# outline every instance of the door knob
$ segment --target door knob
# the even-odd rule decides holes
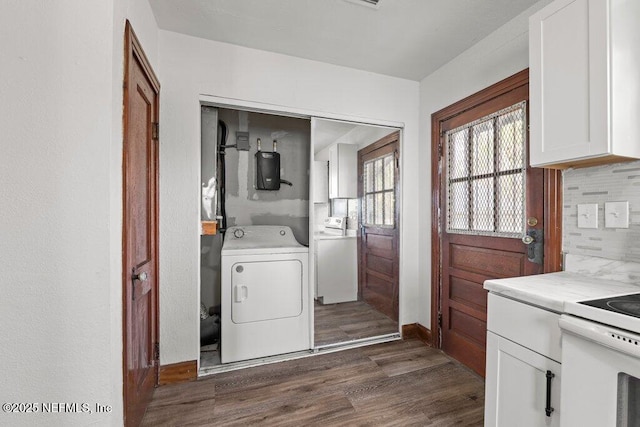
[[[143,273],[136,274],[132,274],[131,278],[133,281],[138,280],[142,282],[146,281],[148,278],[148,274],[145,272],[141,272]]]
[[[530,245],[530,244],[535,242],[535,238],[529,235],[526,235],[522,237],[522,242],[526,245]]]

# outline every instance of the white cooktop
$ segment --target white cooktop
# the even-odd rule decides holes
[[[594,307],[570,301],[571,302],[566,302],[564,307],[566,314],[569,314],[598,322],[603,324],[612,326],[640,334],[640,318]],[[636,293],[640,292],[638,289]]]

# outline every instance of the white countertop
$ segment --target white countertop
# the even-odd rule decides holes
[[[602,277],[564,271],[566,272],[561,272],[514,278],[486,280],[483,287],[491,292],[560,313],[564,312],[564,302],[603,298],[609,296],[636,292],[640,292],[640,284],[632,284],[606,279]]]
[[[314,233],[314,240],[323,240],[344,239],[353,239],[357,238],[357,237],[354,229],[354,233],[347,233],[349,234],[343,236],[339,235],[336,235],[323,232],[322,231]],[[349,230],[346,231],[349,232]]]

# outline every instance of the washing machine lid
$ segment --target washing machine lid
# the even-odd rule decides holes
[[[244,255],[267,254],[300,253],[308,253],[308,248],[297,242],[290,227],[286,226],[269,226],[261,225],[259,226],[237,226],[228,228],[226,232],[222,249],[222,255]]]

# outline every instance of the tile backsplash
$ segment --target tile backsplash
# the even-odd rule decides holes
[[[564,194],[563,209],[563,251],[572,254],[593,256],[615,260],[640,262],[640,160],[635,162],[566,170],[563,175],[563,190]],[[629,229],[604,228],[604,202],[629,201]],[[577,204],[598,204],[598,228],[594,229],[578,228]]]

